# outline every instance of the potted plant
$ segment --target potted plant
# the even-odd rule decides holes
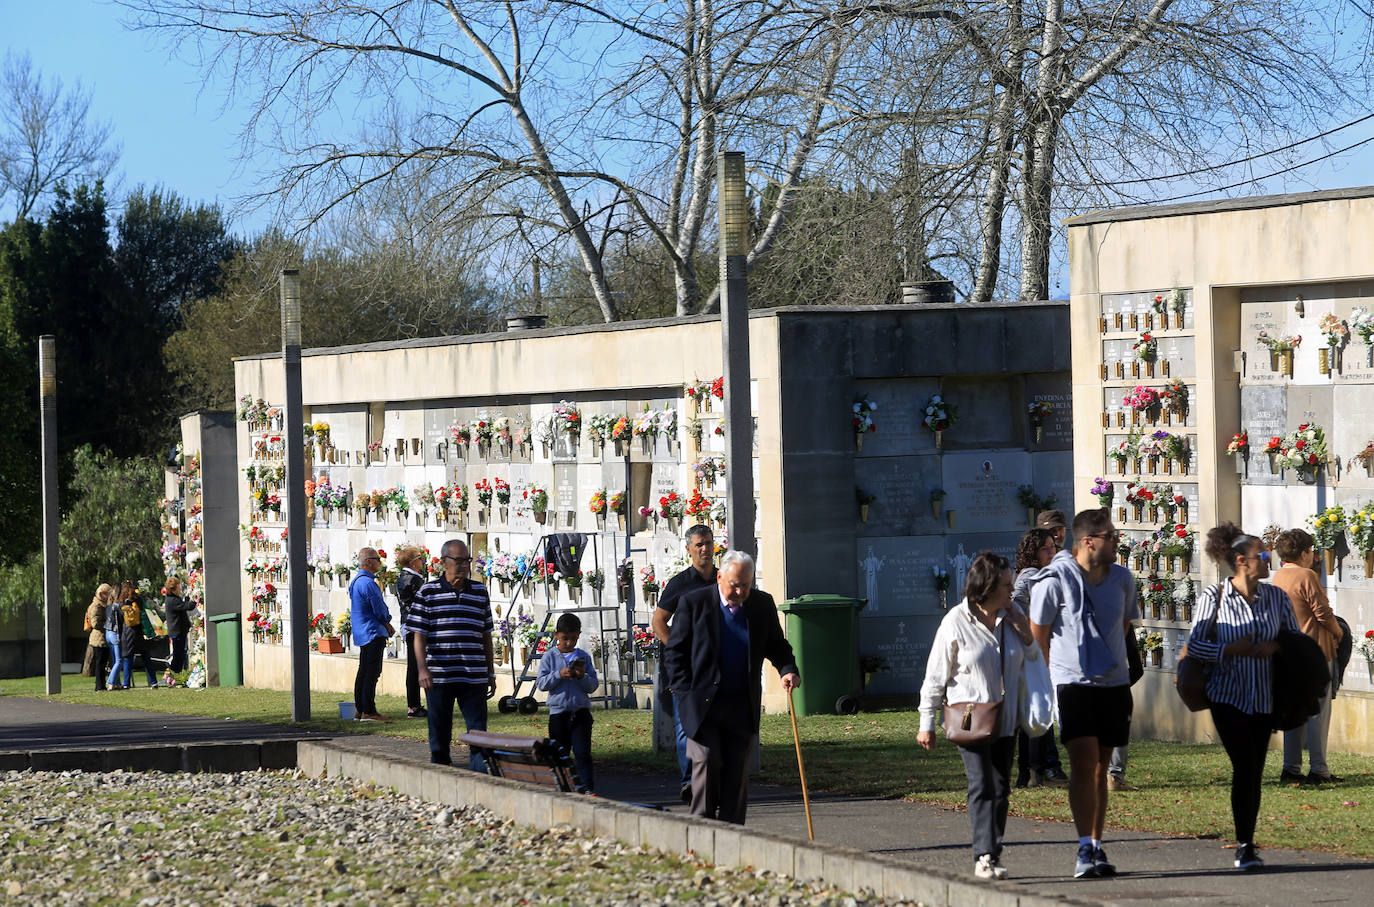
[[[876,425],[871,414],[877,409],[876,403],[870,401],[866,393],[856,398],[853,404],[851,418],[852,429],[854,433],[857,450],[862,453],[864,433],[876,431]]]
[[[1374,502],[1369,502],[1357,510],[1352,507],[1347,520],[1347,532],[1351,546],[1361,554],[1366,578],[1374,578]]]
[[[532,511],[535,521],[540,524],[545,524],[547,520],[548,502],[548,494],[546,490],[535,486],[529,488],[522,492],[522,496]]]
[[[1334,574],[1338,557],[1337,547],[1343,541],[1347,526],[1347,516],[1341,505],[1333,505],[1318,513],[1308,517],[1308,522],[1311,527],[1315,546],[1322,551],[1327,576]]]
[[[1319,329],[1323,335],[1324,347],[1319,350],[1319,373],[1329,375],[1339,371],[1341,366],[1340,351],[1349,338],[1349,329],[1345,322],[1333,313],[1328,313],[1319,320]]]
[[[1035,401],[1028,404],[1027,409],[1029,422],[1034,443],[1039,444],[1043,442],[1043,427],[1045,419],[1049,416],[1053,409],[1053,404],[1048,401]]]
[[[943,432],[957,423],[957,408],[952,404],[946,402],[940,394],[935,394],[928,400],[922,420],[922,425],[933,433],[937,450],[942,448],[942,442]]]
[[[1293,359],[1295,351],[1302,341],[1301,335],[1281,335],[1277,337],[1272,337],[1265,331],[1260,331],[1256,341],[1270,351],[1270,370],[1290,378],[1293,374]]]
[[[603,488],[593,493],[589,500],[588,509],[596,518],[597,525],[598,529],[605,529],[606,517],[608,508],[607,491]]]

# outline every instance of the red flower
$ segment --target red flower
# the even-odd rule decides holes
[[[1147,332],[1142,335],[1142,341],[1147,342],[1151,341],[1153,339],[1150,333]]]
[[[1298,426],[1298,431],[1306,431],[1310,424],[1305,423]]]
[[[1296,449],[1303,449],[1305,446],[1305,440],[1300,439],[1296,441],[1295,446]]]
[[[1271,451],[1277,451],[1281,449],[1282,443],[1280,437],[1271,437],[1266,446],[1266,450]]]

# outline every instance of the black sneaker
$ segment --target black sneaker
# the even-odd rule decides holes
[[[1329,773],[1324,775],[1313,772],[1306,775],[1306,782],[1314,784],[1319,784],[1338,783],[1344,780],[1342,777]]]
[[[1264,869],[1264,863],[1258,855],[1255,846],[1251,844],[1243,844],[1238,846],[1234,864],[1237,869],[1244,871],[1257,871]]]
[[[690,785],[682,785],[680,788],[680,799],[685,804],[690,804],[692,800],[692,789]]]
[[[1282,784],[1297,783],[1299,784],[1308,782],[1308,777],[1299,772],[1295,772],[1287,770],[1283,770],[1278,783]]]
[[[407,718],[418,718],[427,717],[427,710],[423,707],[415,707],[407,710]]]

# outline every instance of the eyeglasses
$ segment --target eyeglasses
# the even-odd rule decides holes
[[[1122,533],[1118,530],[1113,530],[1110,532],[1090,534],[1085,537],[1090,538],[1100,538],[1112,540],[1120,539]]]
[[[1246,558],[1256,558],[1267,565],[1270,561],[1270,551],[1265,550],[1252,554],[1243,554],[1239,557]]]
[[[458,563],[470,563],[472,560],[471,556],[462,558],[450,556],[443,556],[440,560],[449,560]]]

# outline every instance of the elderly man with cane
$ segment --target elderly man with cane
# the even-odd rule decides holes
[[[753,587],[754,561],[747,553],[731,550],[723,556],[716,585],[686,593],[679,602],[664,655],[667,677],[677,701],[692,767],[691,814],[743,825],[747,811],[749,755],[760,724],[762,662],[766,657],[779,672],[788,694],[802,683],[791,647],[784,636],[773,597]]]

